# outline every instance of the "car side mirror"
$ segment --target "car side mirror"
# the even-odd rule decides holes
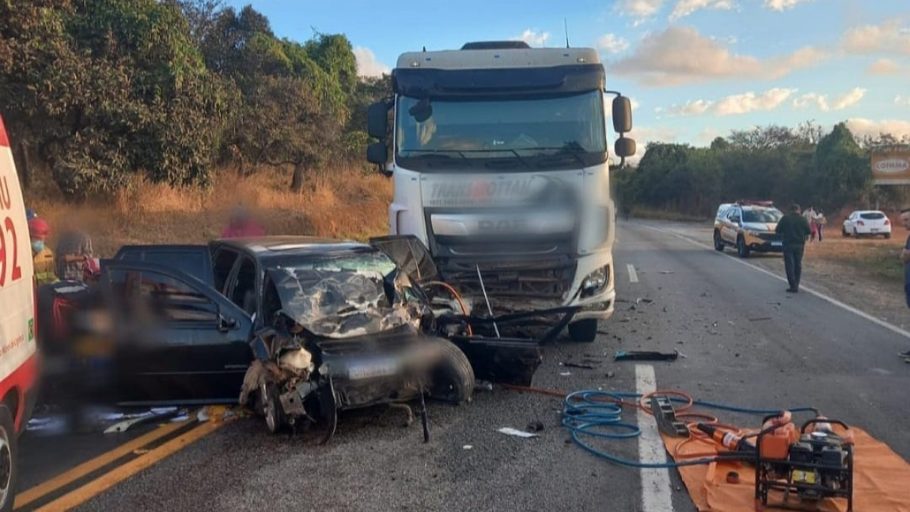
[[[385,143],[381,142],[376,142],[367,146],[367,158],[368,162],[380,165],[384,165],[388,159],[388,149]]]
[[[624,96],[616,96],[612,102],[612,119],[614,131],[621,134],[631,131],[632,127],[632,109],[630,99]]]
[[[387,103],[383,101],[371,104],[368,108],[367,115],[367,131],[370,136],[381,140],[386,138],[388,126],[388,112],[389,108]]]
[[[220,313],[218,315],[218,330],[221,332],[226,332],[236,328],[238,323],[236,319],[232,317],[227,317]]]

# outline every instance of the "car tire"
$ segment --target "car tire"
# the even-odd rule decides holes
[[[286,419],[281,405],[277,385],[270,383],[263,383],[260,388],[262,410],[266,423],[266,425],[270,433],[275,434],[280,433],[286,424]]]
[[[437,365],[431,371],[428,393],[431,398],[457,405],[472,401],[475,379],[474,371],[464,352],[453,343],[445,339],[438,339],[436,342],[439,348],[441,357]]]
[[[846,228],[847,227],[842,227],[842,236],[845,237],[849,237],[849,233]]]
[[[745,244],[743,237],[738,237],[737,242],[737,255],[741,258],[748,258],[750,254],[750,250]]]
[[[884,236],[885,239],[890,239],[891,237],[891,233],[885,233]]]
[[[859,234],[856,228],[854,226],[853,231],[853,235],[855,238],[859,238]]]
[[[724,243],[719,231],[715,230],[714,233],[714,247],[716,251],[723,252],[724,250]]]
[[[594,341],[597,334],[598,324],[597,319],[586,319],[573,322],[568,325],[568,331],[571,339],[576,342],[586,343],[590,343]]]
[[[4,405],[0,405],[0,512],[7,512],[12,511],[16,493],[18,476],[17,443],[17,436],[12,416],[8,408]]]

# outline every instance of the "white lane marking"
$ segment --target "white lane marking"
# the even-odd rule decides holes
[[[669,473],[667,468],[654,469],[644,468],[641,471],[642,497],[642,512],[673,512]],[[656,422],[653,417],[638,407],[637,412],[637,423],[641,431],[638,441],[638,449],[641,462],[652,463],[666,463],[666,454],[663,442],[659,434]],[[635,365],[636,392],[640,394],[650,393],[656,390],[656,379],[653,366],[649,365]]]
[[[631,283],[635,283],[639,282],[639,281],[636,270],[633,264],[627,264],[627,268],[629,276],[629,279]]]
[[[862,311],[814,289],[801,285],[799,289],[813,295],[831,304],[841,308],[889,330],[895,333],[910,339],[910,332]],[[731,261],[744,265],[767,275],[782,282],[787,283],[786,278],[778,275],[768,270],[747,262],[742,259],[734,258],[728,256],[714,250],[714,247],[694,240],[682,234],[672,231],[642,224],[638,224],[641,226],[651,230],[671,235],[694,245],[711,251],[718,256],[727,258]]]

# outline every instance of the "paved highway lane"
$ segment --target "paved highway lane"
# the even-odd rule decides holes
[[[419,427],[401,428],[403,417],[399,411],[379,409],[344,415],[336,439],[324,447],[307,437],[269,437],[259,419],[242,420],[225,427],[82,506],[83,510],[141,509],[159,510],[221,509],[230,510],[393,510],[633,510],[656,511],[693,509],[674,471],[646,473],[606,463],[567,443],[568,436],[559,426],[560,399],[496,389],[477,392],[473,404],[457,408],[431,405],[432,441],[423,445]],[[632,390],[648,385],[648,371],[654,372],[656,387],[685,389],[701,398],[758,407],[816,406],[828,415],[865,428],[906,458],[910,457],[910,434],[906,390],[910,388],[910,367],[895,355],[910,346],[910,339],[811,294],[787,295],[783,281],[686,239],[686,234],[663,232],[659,223],[631,222],[620,225],[615,272],[620,299],[614,319],[601,325],[603,333],[594,344],[575,344],[564,339],[545,348],[545,362],[535,377],[535,386],[569,390],[589,388]],[[636,363],[613,363],[610,356],[618,349],[678,350],[687,356],[674,362],[646,364],[636,372]],[[546,426],[538,439],[517,439],[495,432],[500,427],[522,428],[537,419]],[[653,451],[646,441],[618,441],[608,445],[619,455],[635,458]],[[756,426],[757,418],[739,415],[721,415],[745,426]],[[594,361],[594,370],[560,366],[560,362]],[[647,481],[644,503],[641,479]],[[634,423],[634,411],[625,416]]]

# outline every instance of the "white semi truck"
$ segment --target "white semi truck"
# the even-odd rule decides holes
[[[589,48],[531,48],[521,41],[467,43],[459,50],[407,52],[401,55],[392,74],[393,97],[371,106],[368,114],[369,134],[381,140],[369,146],[366,157],[394,179],[394,199],[388,210],[391,235],[415,235],[427,246],[442,277],[472,302],[475,314],[539,313],[557,326],[567,325],[572,338],[578,341],[594,341],[598,321],[611,317],[615,298],[613,274],[614,206],[610,195],[605,94],[613,94],[612,111],[616,155],[622,158],[635,154],[635,142],[622,135],[631,129],[631,107],[628,98],[605,89],[605,73],[596,51]]]

